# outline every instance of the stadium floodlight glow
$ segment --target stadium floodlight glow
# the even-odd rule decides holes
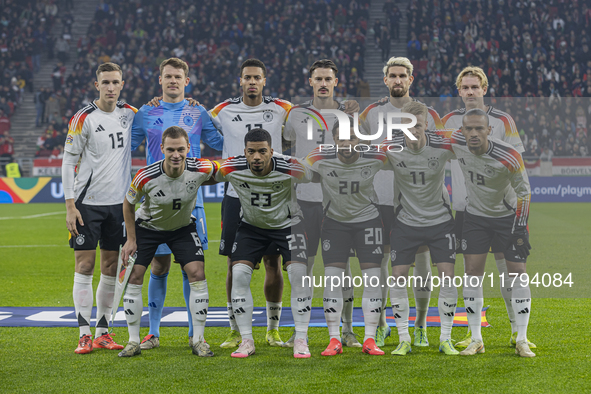
[[[408,130],[415,126],[417,122],[415,115],[409,113],[397,112],[386,112],[386,138],[391,140],[393,130],[401,130],[409,139],[417,141],[417,138]],[[333,115],[337,117],[339,124],[339,139],[344,140],[349,139],[349,133],[350,123],[348,115],[341,111],[336,109],[321,109],[320,112],[323,115]],[[362,134],[359,130],[359,116],[357,112],[353,114],[354,120],[353,129],[356,137],[362,140],[374,140],[382,138],[384,126],[383,120],[385,115],[381,112],[378,115],[378,129],[375,134]],[[411,123],[394,123],[394,118],[398,119],[403,118],[411,119]]]

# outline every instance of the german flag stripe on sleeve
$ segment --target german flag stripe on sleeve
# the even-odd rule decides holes
[[[448,119],[455,115],[463,115],[465,111],[462,109],[458,110],[455,110],[451,112],[444,116],[444,118],[442,119],[442,123],[445,127],[446,122],[447,124]]]
[[[226,176],[232,172],[247,169],[247,162],[245,156],[236,156],[227,159],[218,170],[222,176]]]
[[[515,224],[519,226],[526,226],[528,221],[530,201],[531,195],[529,194],[525,197],[519,197],[517,201],[516,214]]]
[[[466,144],[466,140],[462,133],[461,134],[460,130],[457,130],[451,133],[450,140],[451,144],[463,145],[464,147]]]
[[[500,162],[507,168],[512,172],[520,172],[524,170],[524,164],[521,156],[519,152],[512,148],[499,145],[500,144],[494,144],[493,148],[488,155]]]
[[[213,118],[217,117],[220,111],[224,108],[231,103],[230,100],[227,100],[219,104],[211,110],[211,115]]]
[[[292,107],[292,104],[288,101],[276,98],[273,98],[274,102],[285,110],[286,113],[288,113]]]
[[[92,103],[78,111],[70,120],[68,127],[68,131],[70,135],[77,135],[81,134],[86,117],[96,109],[95,103]]]
[[[513,119],[506,113],[502,111],[496,109],[492,109],[489,114],[489,115],[502,121],[504,126],[505,132],[505,137],[520,137],[515,123]]]
[[[126,108],[131,110],[135,113],[134,114],[138,112],[138,109],[126,103],[123,103],[123,108]]]
[[[317,162],[321,160],[328,159],[332,159],[336,157],[336,150],[333,148],[325,148],[321,150],[321,147],[317,147],[307,156],[306,161],[310,166]]]
[[[373,108],[377,107],[377,103],[372,103],[374,104],[370,104],[359,116],[359,120],[361,121],[365,121],[366,120],[369,113]]]
[[[276,164],[275,169],[280,172],[285,173],[297,179],[301,179],[305,177],[305,170],[302,164],[297,161],[297,160],[292,158],[288,159],[276,158]]]
[[[437,130],[445,128],[444,127],[443,123],[441,120],[437,112],[433,108],[429,107],[428,106],[428,111],[429,113],[432,117],[435,123],[435,127]]]
[[[187,170],[194,172],[208,173],[208,174],[213,172],[215,168],[213,162],[207,159],[191,158],[187,158]]]
[[[146,183],[153,179],[157,178],[159,176],[163,173],[162,164],[162,160],[149,166],[143,168],[138,171],[133,179],[132,184],[136,190],[141,191]]]

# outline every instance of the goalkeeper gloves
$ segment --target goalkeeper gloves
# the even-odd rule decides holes
[[[511,243],[518,256],[523,259],[526,259],[529,254],[530,254],[529,250],[531,250],[531,246],[529,242],[529,235],[526,226],[517,226],[513,231],[511,238]]]

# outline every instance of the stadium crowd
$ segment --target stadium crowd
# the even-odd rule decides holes
[[[503,98],[527,97],[550,98],[531,100],[504,100],[505,108],[514,118],[526,147],[525,157],[539,157],[544,150],[556,156],[588,156],[590,147],[587,135],[587,125],[591,110],[588,99],[591,95],[591,9],[585,1],[489,1],[446,0],[438,2],[422,0],[411,0],[407,9],[408,28],[406,33],[407,55],[416,67],[411,94],[418,97],[440,97],[439,112],[444,114],[454,107],[448,97],[457,96],[455,77],[462,68],[471,64],[483,67],[489,79],[488,96]],[[395,25],[398,14],[389,12],[390,25]]]
[[[95,98],[94,71],[99,63],[112,61],[122,65],[127,85],[121,98],[137,106],[160,94],[158,82],[158,64],[167,57],[176,56],[187,60],[191,68],[187,94],[198,99],[208,109],[238,92],[238,66],[246,58],[255,57],[264,61],[269,70],[265,94],[289,99],[311,94],[307,81],[307,66],[320,57],[333,59],[339,68],[339,83],[334,96],[347,97],[369,97],[369,84],[364,78],[364,60],[369,17],[369,1],[341,0],[323,3],[307,0],[295,3],[257,0],[234,3],[227,0],[206,0],[197,5],[181,0],[171,1],[166,7],[150,2],[101,1],[85,36],[68,43],[62,36],[69,33],[73,18],[70,12],[61,13],[53,0],[23,4],[7,1],[10,12],[3,16],[0,28],[5,34],[0,40],[2,72],[0,108],[10,118],[24,89],[33,89],[32,75],[39,67],[41,53],[45,48],[49,59],[57,58],[52,77],[52,87],[36,90],[37,125],[45,128],[38,141],[38,155],[47,156],[56,153],[54,143],[74,111]],[[455,75],[467,64],[482,66],[489,78],[488,96],[498,105],[498,98],[537,97],[531,104],[511,105],[501,108],[513,115],[527,148],[525,157],[539,157],[545,149],[555,156],[587,156],[591,148],[586,126],[591,112],[587,97],[591,97],[591,9],[583,2],[484,1],[446,0],[437,3],[423,0],[411,0],[406,10],[389,0],[383,6],[384,19],[372,26],[375,44],[383,49],[390,40],[407,40],[407,55],[415,67],[411,96],[439,98],[427,101],[442,115],[454,109],[455,101],[446,99],[456,96]],[[72,70],[64,68],[68,45],[76,45],[78,58]],[[56,38],[46,34],[57,17],[62,18],[64,32]],[[403,11],[407,13],[408,30],[400,32]],[[46,125],[53,125],[49,136]],[[528,121],[532,114],[535,122]]]

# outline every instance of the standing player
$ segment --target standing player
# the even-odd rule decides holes
[[[80,331],[80,338],[76,353],[85,355],[95,348],[120,349],[124,348],[114,342],[108,333],[108,320],[113,306],[119,245],[124,244],[125,232],[121,202],[130,179],[131,161],[130,147],[132,122],[137,109],[117,100],[124,85],[121,68],[115,63],[103,63],[96,70],[97,80],[94,85],[100,94],[98,99],[76,113],[69,122],[69,130],[65,145],[62,167],[62,178],[67,211],[66,222],[71,236],[69,245],[75,250],[75,269],[73,295],[76,315]],[[92,277],[94,271],[96,248],[100,239],[101,278],[97,290],[97,309],[95,338],[93,343],[90,329],[90,323],[93,301]]]
[[[353,119],[350,118],[351,125],[347,139],[340,139],[338,122],[333,128],[331,133],[336,144],[330,148],[321,145],[306,158],[306,162],[318,176],[322,185],[323,205],[325,214],[322,221],[322,253],[325,269],[325,276],[330,278],[331,286],[325,285],[323,305],[330,338],[329,346],[322,352],[322,356],[333,356],[342,353],[342,344],[339,338],[339,328],[344,296],[342,284],[333,288],[333,278],[345,279],[345,271],[351,250],[355,250],[364,277],[380,279],[380,264],[382,257],[383,226],[375,203],[377,199],[373,185],[374,177],[387,162],[387,156],[377,149],[358,153],[359,138],[353,132]],[[371,285],[371,281],[365,280],[362,304],[365,326],[365,335],[363,345],[363,352],[372,355],[382,355],[385,353],[375,344],[375,336],[382,305],[381,290],[378,284]]]
[[[207,111],[201,106],[192,106],[190,102],[184,98],[184,90],[189,82],[189,69],[187,63],[177,58],[169,58],[160,64],[159,84],[162,85],[163,95],[162,101],[155,107],[147,105],[142,106],[138,112],[133,123],[132,134],[132,149],[135,150],[146,138],[147,165],[151,164],[162,159],[163,155],[160,147],[163,131],[172,126],[179,126],[187,132],[191,143],[191,147],[187,157],[201,158],[200,144],[201,140],[214,149],[221,150],[223,145],[223,138],[213,125]],[[145,351],[159,346],[160,324],[167,288],[167,278],[171,262],[171,250],[166,244],[162,244],[156,252],[152,265],[148,290],[148,300],[150,329],[149,333],[142,341],[141,348]],[[197,229],[204,251],[208,248],[207,230],[202,191],[199,189],[193,214],[197,220]],[[189,344],[192,345],[193,329],[189,308],[190,288],[187,273],[183,272],[183,292],[189,316]]]
[[[223,158],[242,155],[244,151],[244,135],[255,128],[264,128],[271,134],[274,151],[281,152],[281,136],[283,123],[291,106],[289,102],[267,96],[263,97],[263,89],[266,83],[266,66],[258,59],[248,59],[241,65],[240,84],[242,88],[242,96],[226,100],[211,110],[211,117],[215,126],[224,134]],[[232,299],[232,260],[230,256],[240,218],[241,206],[237,190],[229,183],[222,202],[222,232],[220,244],[220,254],[228,257],[228,270],[226,282],[227,308],[231,331],[227,339],[221,345],[222,349],[237,347],[241,340],[240,333],[233,314]],[[266,272],[264,289],[267,313],[267,329],[266,340],[270,346],[284,346],[278,331],[282,305],[283,278],[279,261],[278,249],[274,247],[265,252],[263,260]],[[258,268],[258,262],[254,265]]]
[[[334,89],[338,83],[338,69],[332,60],[324,59],[313,63],[309,70],[309,83],[313,90],[314,98],[306,103],[292,107],[287,118],[283,135],[284,139],[291,142],[292,146],[291,156],[303,157],[311,152],[320,145],[330,141],[329,133],[336,119],[334,115],[321,115],[320,110],[325,109],[336,109],[349,113],[358,111],[358,104],[354,101],[349,100],[353,107],[340,103],[334,99]],[[318,249],[323,216],[322,197],[322,191],[320,185],[316,183],[300,184],[296,190],[298,203],[304,216],[304,223],[308,240],[308,276],[312,276],[315,257]],[[353,314],[354,288],[350,286],[343,289],[344,303],[342,317],[343,325],[342,342],[344,346],[361,347],[352,330]],[[286,342],[286,346],[293,346],[294,335]],[[345,275],[351,277],[350,267],[347,263]],[[309,123],[311,123],[312,136],[308,135]]]
[[[198,188],[214,174],[217,165],[205,159],[186,158],[191,148],[188,135],[185,130],[177,126],[166,128],[162,135],[161,151],[165,158],[137,171],[126,196],[123,209],[128,234],[127,241],[122,250],[122,260],[127,265],[128,258],[138,252],[124,296],[124,306],[129,333],[129,342],[123,351],[119,353],[119,357],[129,357],[141,354],[139,331],[143,307],[141,288],[145,272],[160,245],[164,243],[171,249],[187,276],[190,284],[189,306],[194,329],[193,353],[202,357],[214,356],[204,338],[204,331],[209,301],[208,291],[204,268],[204,254],[194,218],[191,214],[195,207]],[[146,197],[137,213],[134,206]]]
[[[244,156],[232,157],[225,161],[216,174],[216,181],[231,183],[240,200],[243,216],[236,233],[231,252],[232,268],[232,290],[231,297],[233,312],[242,340],[238,349],[232,353],[232,357],[244,358],[254,354],[255,350],[252,332],[253,301],[250,286],[253,269],[270,247],[279,249],[291,283],[291,307],[295,325],[294,358],[307,358],[311,356],[307,343],[307,332],[311,311],[311,299],[308,288],[304,285],[303,280],[307,273],[306,238],[305,231],[301,222],[301,212],[295,201],[292,183],[309,182],[312,174],[295,159],[274,157],[272,138],[268,132],[261,128],[252,128],[244,137]],[[273,269],[272,264],[279,261],[274,259],[268,263]]]
[[[462,118],[467,111],[476,108],[486,111],[491,129],[491,137],[507,142],[520,153],[525,152],[514,121],[510,115],[491,106],[485,105],[483,97],[487,93],[488,85],[488,78],[480,67],[465,67],[458,76],[456,82],[459,94],[464,103],[465,107],[451,112],[443,118],[446,129],[459,129],[462,125]],[[457,160],[451,160],[452,194],[453,207],[456,212],[456,239],[461,239],[464,212],[466,208],[466,189],[464,176]],[[501,293],[504,300],[511,325],[511,333],[510,344],[514,347],[516,343],[517,329],[515,315],[512,305],[508,274],[506,262],[502,252],[504,246],[493,243],[492,248],[499,273],[505,276],[505,280],[501,282]],[[469,329],[466,338],[455,345],[460,348],[466,347],[470,342],[470,334]],[[536,348],[534,344],[530,342],[529,347]]]
[[[453,155],[449,141],[433,132],[428,130],[428,107],[419,102],[412,101],[405,104],[401,110],[416,116],[417,124],[408,130],[415,136],[416,141],[401,133],[396,134],[393,139],[384,141],[382,145],[394,172],[395,218],[390,236],[392,275],[394,282],[389,283],[392,309],[400,339],[399,346],[390,354],[397,355],[405,355],[411,351],[411,339],[408,331],[409,311],[409,303],[406,284],[410,267],[417,251],[421,246],[426,245],[442,279],[438,303],[441,325],[440,345],[438,350],[448,355],[458,355],[451,341],[451,333],[457,302],[457,289],[451,282],[454,275],[455,249],[454,223],[447,190],[444,185],[445,164]],[[388,147],[397,148],[403,146],[402,150],[393,150]],[[405,278],[404,282],[397,280],[401,277]],[[403,119],[401,123],[408,123],[407,119]]]
[[[483,110],[476,108],[465,112],[461,130],[454,131],[451,137],[452,146],[465,179],[468,203],[465,210],[461,245],[465,260],[465,279],[463,296],[471,333],[471,343],[459,354],[464,355],[472,355],[485,352],[481,332],[481,313],[483,305],[483,277],[487,255],[491,245],[496,244],[506,258],[507,269],[511,277],[511,301],[514,310],[518,311],[515,315],[517,329],[516,346],[516,354],[525,357],[535,357],[527,342],[526,336],[531,307],[531,295],[529,284],[514,276],[526,273],[526,259],[531,249],[528,238],[527,224],[531,191],[528,178],[520,153],[509,144],[495,138],[489,138],[491,130],[488,114]]]
[[[409,94],[410,87],[414,79],[413,75],[413,66],[409,59],[402,57],[391,57],[383,68],[384,76],[384,82],[390,93],[388,101],[380,101],[368,106],[360,116],[361,125],[366,134],[375,134],[381,121],[385,126],[387,114],[400,112],[403,105],[417,99],[412,99]],[[415,264],[414,275],[422,277],[426,286],[415,285],[413,289],[416,304],[415,337],[414,346],[428,346],[426,325],[430,296],[430,289],[427,280],[431,275],[428,247],[420,247],[415,257]],[[394,180],[391,172],[383,171],[377,175],[375,180],[380,212],[387,234],[389,234],[394,218],[392,189]],[[388,287],[383,287],[382,292],[383,306],[378,331],[376,335],[376,344],[383,347],[385,338],[390,335],[390,329],[386,321],[385,315]],[[433,109],[428,107],[428,130],[442,129],[442,125],[438,113]],[[385,245],[381,268],[384,279],[388,276],[389,245]],[[380,115],[384,117],[380,120]]]

